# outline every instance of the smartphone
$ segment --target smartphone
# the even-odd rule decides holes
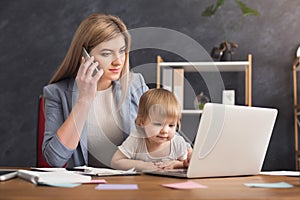
[[[17,170],[1,169],[0,172],[0,181],[4,181],[17,177],[18,172]]]
[[[85,59],[86,60],[90,58],[91,57],[85,48],[83,46],[83,55]],[[93,76],[99,71],[98,66],[95,68],[95,70],[92,75]]]

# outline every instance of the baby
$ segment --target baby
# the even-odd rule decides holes
[[[147,170],[167,169],[182,168],[187,166],[188,155],[190,155],[192,150],[183,138],[175,133],[180,128],[181,112],[181,108],[174,94],[168,90],[162,89],[150,89],[142,95],[139,103],[138,112],[136,123],[137,130],[128,137],[118,149],[115,153],[112,159],[111,166],[116,169],[126,170],[134,168],[138,171]]]

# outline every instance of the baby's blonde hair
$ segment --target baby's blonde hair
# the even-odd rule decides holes
[[[167,116],[165,117],[170,118],[177,119],[177,131],[180,127],[181,115],[181,108],[179,104],[175,95],[171,92],[167,90],[162,88],[158,89],[154,88],[156,89],[151,89],[146,92],[141,96],[138,109],[138,113],[136,121],[136,124],[140,126],[142,122],[146,121],[147,117],[150,117],[150,113],[153,112],[158,112],[162,115]]]

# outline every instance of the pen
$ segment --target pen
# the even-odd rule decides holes
[[[77,171],[84,172],[85,170],[86,169],[76,168],[66,168],[66,170],[71,171]]]

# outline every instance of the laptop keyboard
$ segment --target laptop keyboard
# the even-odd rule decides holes
[[[170,174],[186,174],[187,173],[187,169],[175,169],[173,170],[166,170],[163,172]]]

